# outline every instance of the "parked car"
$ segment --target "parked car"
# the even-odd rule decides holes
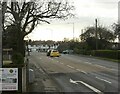
[[[65,50],[61,53],[66,54],[72,54],[73,52],[73,50]]]
[[[60,55],[59,51],[57,50],[51,50],[50,55],[52,57],[59,57]]]

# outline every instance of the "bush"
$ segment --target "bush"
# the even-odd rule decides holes
[[[14,53],[12,56],[12,60],[14,64],[23,64],[24,62],[24,58],[21,53]]]
[[[119,57],[120,53],[120,50],[95,50],[90,53],[94,56],[95,56],[107,58],[114,59],[118,59],[116,60],[120,59]]]

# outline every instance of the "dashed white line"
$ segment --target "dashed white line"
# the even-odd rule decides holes
[[[88,73],[86,72],[81,70],[81,72],[85,73],[86,74]]]
[[[80,69],[76,69],[78,71],[82,71]]]
[[[84,63],[91,64],[93,63],[87,62]]]
[[[70,68],[75,68],[69,65],[66,65]]]
[[[79,69],[76,69],[76,70],[81,72],[85,74],[86,74],[88,73],[84,71]]]
[[[95,64],[95,66],[102,67],[102,68],[106,68],[106,67],[99,65]]]
[[[111,70],[118,71],[117,69],[109,69]]]
[[[113,83],[109,81],[98,77],[96,76],[97,79],[104,81],[110,84]]]

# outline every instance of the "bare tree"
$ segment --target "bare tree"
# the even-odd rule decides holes
[[[117,37],[120,43],[120,24],[118,23],[114,23],[112,26],[114,30],[114,35],[115,33],[116,39]]]
[[[25,0],[23,1],[25,2],[20,2],[15,1],[13,2],[9,2],[7,5],[7,10],[5,14],[5,19],[4,28],[9,28],[7,27],[11,26],[13,27],[5,30],[13,31],[11,32],[13,33],[17,33],[15,37],[16,37],[20,40],[16,41],[18,42],[18,47],[17,49],[19,50],[21,46],[22,44],[23,46],[23,41],[25,36],[32,32],[35,27],[36,27],[38,23],[39,24],[43,22],[50,24],[49,19],[65,19],[69,17],[73,16],[72,11],[75,8],[66,1],[62,0],[37,0],[26,2],[25,1]]]

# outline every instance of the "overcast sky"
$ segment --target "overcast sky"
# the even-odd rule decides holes
[[[35,40],[56,40],[54,41],[62,40],[66,37],[67,38],[73,38],[73,36],[78,38],[81,33],[81,30],[84,29],[89,26],[94,26],[95,24],[95,19],[97,18],[100,25],[107,26],[105,27],[110,27],[113,23],[117,22],[118,18],[118,1],[120,0],[67,0],[69,1],[75,6],[75,10],[74,12],[76,16],[75,18],[72,18],[65,21],[55,21],[49,25],[47,24],[38,25],[34,30],[29,36],[30,39]],[[73,34],[73,30],[74,28],[74,32]]]

